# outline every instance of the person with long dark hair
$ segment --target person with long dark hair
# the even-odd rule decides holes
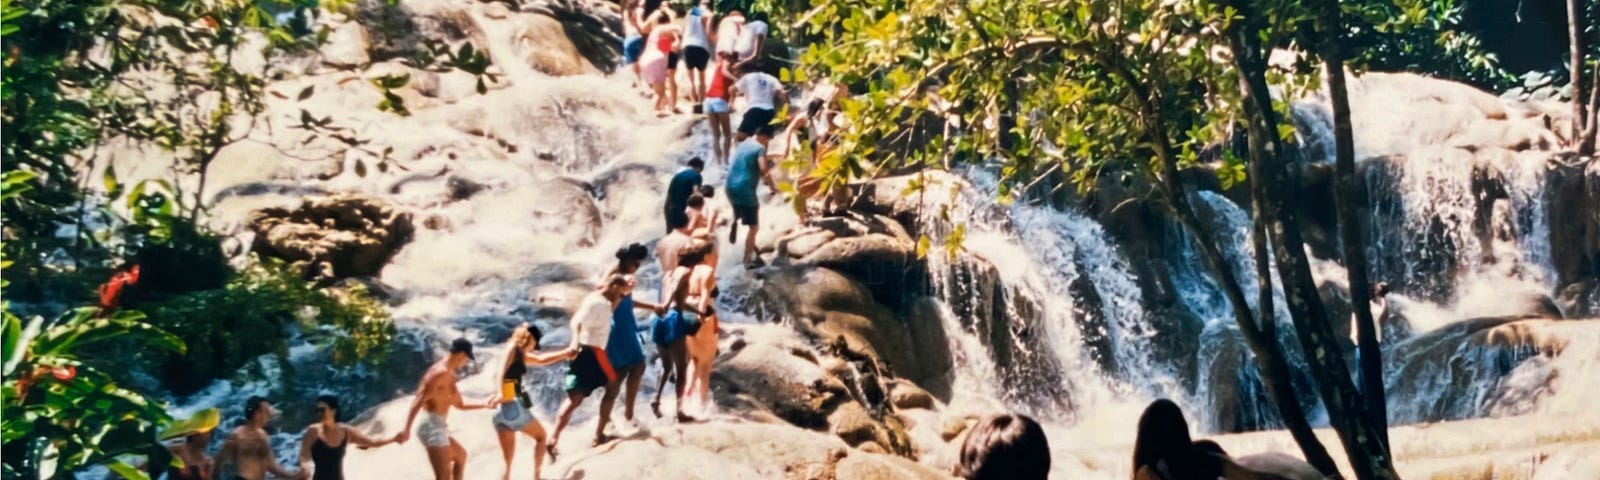
[[[315,410],[318,421],[307,427],[302,437],[302,445],[299,458],[299,463],[302,471],[311,471],[311,480],[341,480],[345,478],[342,464],[347,447],[352,443],[363,449],[383,446],[395,442],[394,438],[375,440],[364,435],[352,427],[338,422],[340,403],[337,397],[329,395],[317,396]]]
[[[961,447],[959,462],[955,470],[956,475],[967,480],[1042,480],[1047,479],[1051,465],[1051,457],[1048,441],[1040,425],[1030,417],[1014,414],[1007,414],[989,417],[977,424],[967,435]]]

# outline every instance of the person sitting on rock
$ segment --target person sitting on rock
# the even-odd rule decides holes
[[[1051,465],[1051,454],[1047,439],[1040,425],[1029,416],[1014,414],[992,416],[980,422],[968,433],[961,447],[959,461],[955,469],[955,475],[966,480],[1042,480],[1048,478]]]

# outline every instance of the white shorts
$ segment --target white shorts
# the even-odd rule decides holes
[[[722,98],[707,98],[704,102],[704,108],[707,113],[729,113],[731,110],[727,100]]]

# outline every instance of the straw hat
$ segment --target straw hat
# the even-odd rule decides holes
[[[190,418],[175,422],[159,435],[159,442],[183,437],[193,434],[207,432],[216,428],[220,422],[220,411],[216,408],[210,408],[198,412]]]

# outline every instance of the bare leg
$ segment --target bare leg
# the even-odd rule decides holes
[[[449,449],[453,460],[452,469],[452,480],[464,480],[464,470],[467,459],[467,453],[463,446],[457,442],[454,438],[451,438]]]
[[[721,116],[721,121],[724,134],[723,138],[724,144],[724,164],[727,163],[731,155],[734,143],[733,138],[733,129],[731,121],[731,113],[723,113]]]
[[[658,113],[664,113],[666,102],[664,91],[665,87],[663,83],[652,83],[651,86],[656,95],[656,100],[655,107]]]
[[[759,224],[755,225],[749,225],[749,230],[746,236],[746,240],[744,248],[744,255],[743,259],[746,264],[750,263],[753,258],[759,258],[756,253],[755,242],[758,230],[759,230]]]
[[[512,465],[514,453],[515,441],[515,432],[496,428],[496,431],[500,447],[502,451],[506,467],[501,479],[508,479]]]
[[[546,433],[541,425],[536,419],[528,423],[522,430],[523,433],[531,437],[535,440],[534,460],[534,478],[537,480],[541,478],[540,474],[548,443]],[[509,475],[510,465],[510,458],[508,454],[508,465],[507,470]]]
[[[667,105],[670,111],[674,113],[681,112],[678,108],[678,87],[676,79],[676,70],[669,65],[667,72],[667,78],[666,83],[669,95],[669,99]]]
[[[625,387],[625,418],[632,421],[634,417],[636,399],[640,389],[645,365],[641,362],[628,369],[625,374],[626,378]]]
[[[560,413],[558,417],[558,421],[550,442],[552,446],[559,443],[559,440],[564,429],[568,424],[574,412],[582,403],[586,396],[585,394],[574,392],[568,392],[568,398],[564,402]]]
[[[425,447],[425,449],[436,480],[447,480],[451,478],[451,460],[452,454],[450,446],[432,447]]]
[[[657,418],[662,417],[660,406],[663,391],[664,392],[666,383],[673,373],[674,363],[670,361],[670,347],[663,347],[659,349],[659,358],[662,364],[662,371],[658,378],[658,388],[654,399],[651,403],[652,409]]]
[[[677,379],[674,383],[677,402],[676,408],[677,412],[676,417],[679,422],[688,422],[693,420],[684,413],[684,402],[686,390],[687,378],[686,374],[688,361],[687,344],[687,338],[674,342],[671,348],[676,371],[679,372]]]
[[[606,443],[610,437],[605,434],[605,427],[609,423],[612,411],[619,393],[621,385],[621,378],[610,381],[604,388],[606,389],[602,397],[600,407],[600,414],[596,426],[595,445]]]

